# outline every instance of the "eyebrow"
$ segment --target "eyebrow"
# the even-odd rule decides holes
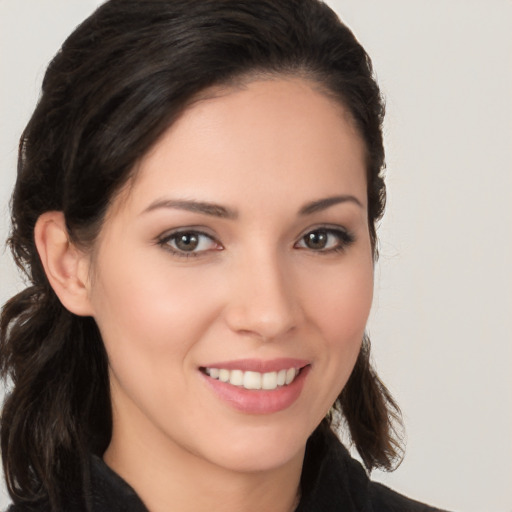
[[[161,199],[162,200],[157,200],[150,204],[142,213],[150,212],[162,208],[166,208],[184,210],[192,212],[199,213],[220,218],[235,219],[239,216],[236,211],[214,203],[191,200]]]
[[[182,199],[159,199],[150,204],[142,213],[150,212],[162,208],[183,210],[207,215],[215,217],[233,220],[238,218],[238,213],[237,211],[215,203]],[[306,204],[299,210],[299,215],[303,216],[312,214],[326,209],[330,207],[341,203],[350,202],[355,204],[362,208],[362,204],[355,196],[349,195],[339,195],[325,198],[313,201]]]
[[[325,198],[310,202],[303,206],[299,211],[299,215],[309,215],[326,209],[332,206],[342,203],[348,202],[353,203],[362,208],[364,208],[361,202],[355,196],[349,195],[339,195]]]

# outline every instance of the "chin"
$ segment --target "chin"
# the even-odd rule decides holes
[[[241,473],[270,471],[279,469],[296,460],[302,461],[307,440],[311,432],[300,432],[295,429],[291,432],[275,429],[267,426],[259,431],[248,432],[245,436],[240,432],[228,438],[228,444],[223,447],[221,442],[215,445],[215,453],[210,453],[210,461],[227,469]]]

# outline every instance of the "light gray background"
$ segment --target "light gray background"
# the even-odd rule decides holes
[[[512,262],[512,2],[508,0],[332,0],[328,2],[353,29],[373,59],[379,81],[387,98],[388,114],[385,129],[387,151],[389,203],[381,231],[381,258],[377,266],[376,294],[370,326],[377,368],[403,408],[409,449],[402,465],[393,475],[374,473],[374,477],[409,495],[449,509],[471,512],[512,511],[512,374],[511,370]],[[4,240],[8,231],[8,200],[14,180],[17,140],[35,104],[45,66],[69,32],[99,4],[99,0],[0,0],[0,239]],[[0,303],[23,287],[7,253],[0,251]],[[5,494],[0,497],[0,509],[7,505]]]

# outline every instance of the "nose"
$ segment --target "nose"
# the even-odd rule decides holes
[[[244,262],[237,266],[237,270],[231,274],[232,279],[228,304],[225,311],[225,317],[230,329],[238,333],[248,335],[266,341],[271,341],[283,337],[296,329],[300,321],[301,315],[301,309],[295,287],[296,283],[289,268],[276,256],[265,255],[258,257],[254,255],[250,258],[244,258]]]

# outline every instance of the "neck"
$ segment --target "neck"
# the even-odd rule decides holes
[[[238,471],[222,467],[172,444],[162,449],[162,444],[155,441],[155,437],[148,441],[123,442],[123,436],[117,434],[114,427],[112,441],[104,456],[105,462],[132,486],[151,512],[168,512],[171,508],[183,512],[196,512],[213,509],[218,512],[293,512],[298,505],[299,487],[304,450],[299,453],[286,463],[276,468],[254,471]]]

